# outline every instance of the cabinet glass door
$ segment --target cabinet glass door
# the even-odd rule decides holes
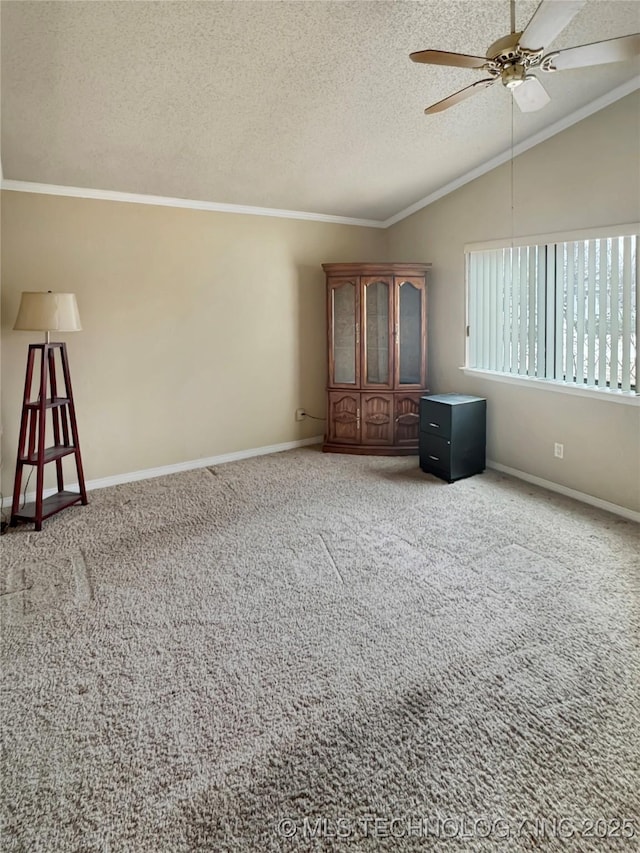
[[[390,349],[391,323],[391,285],[389,281],[383,280],[369,280],[364,282],[364,346],[365,384],[369,386],[374,385],[386,387],[390,387],[391,381]]]
[[[398,286],[397,333],[397,386],[416,386],[423,385],[425,380],[425,355],[424,350],[426,309],[424,284],[420,281],[402,280]]]
[[[357,282],[352,280],[335,282],[331,284],[330,327],[330,385],[357,385],[359,381],[359,376],[357,352],[358,336],[358,315]]]

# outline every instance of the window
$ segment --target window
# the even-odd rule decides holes
[[[541,241],[525,245],[467,251],[468,335],[467,366],[502,373],[559,381],[583,387],[633,392],[637,391],[637,236],[629,231],[621,234],[556,242]]]

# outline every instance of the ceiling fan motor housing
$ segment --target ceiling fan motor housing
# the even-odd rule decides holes
[[[496,62],[514,62],[519,56],[519,51],[518,47],[520,38],[523,32],[512,33],[492,43],[488,49],[486,54],[487,58]]]
[[[519,42],[523,32],[516,32],[503,37],[492,44],[487,51],[487,57],[488,61],[486,70],[495,77],[500,77],[504,86],[508,88],[515,88],[525,81],[528,68],[537,65],[542,57],[543,50],[533,51],[521,48]]]

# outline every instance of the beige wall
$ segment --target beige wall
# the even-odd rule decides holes
[[[39,341],[39,333],[12,332],[21,290],[75,291],[85,331],[60,337],[67,341],[87,480],[304,438],[323,433],[323,424],[316,421],[294,422],[297,406],[323,417],[325,406],[325,315],[323,262],[384,259],[386,234],[379,229],[20,193],[2,192],[2,351],[3,495],[11,494],[28,342]]]
[[[458,369],[464,359],[464,243],[489,239],[630,222],[640,219],[639,96],[635,93],[517,158],[514,168],[514,217],[510,211],[510,166],[501,166],[388,230],[18,193],[2,192],[2,492],[11,494],[27,345],[39,336],[11,330],[22,289],[72,290],[77,293],[85,331],[67,336],[87,480],[299,439],[321,433],[324,425],[311,420],[298,425],[292,417],[298,405],[323,416],[325,372],[324,284],[320,263],[327,261],[424,260],[434,263],[430,283],[430,371],[433,390],[460,390],[488,397],[489,457],[500,463],[635,510],[640,510],[640,408],[465,377]],[[555,440],[565,444],[565,460],[552,457]]]
[[[390,231],[390,253],[396,260],[422,258],[433,263],[430,290],[430,372],[435,391],[455,390],[482,395],[488,399],[488,456],[499,463],[640,512],[640,408],[600,400],[505,384],[463,376],[458,367],[464,364],[465,340],[464,243],[634,222],[640,219],[640,95],[636,92],[521,155],[514,163],[514,213],[511,217],[511,167],[507,164],[479,178],[394,226]],[[553,444],[557,441],[564,444],[565,459],[553,458]]]

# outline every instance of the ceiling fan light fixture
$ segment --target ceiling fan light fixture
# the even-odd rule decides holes
[[[503,85],[507,88],[512,89],[522,84],[526,78],[526,69],[524,65],[519,63],[505,65],[500,74]]]

